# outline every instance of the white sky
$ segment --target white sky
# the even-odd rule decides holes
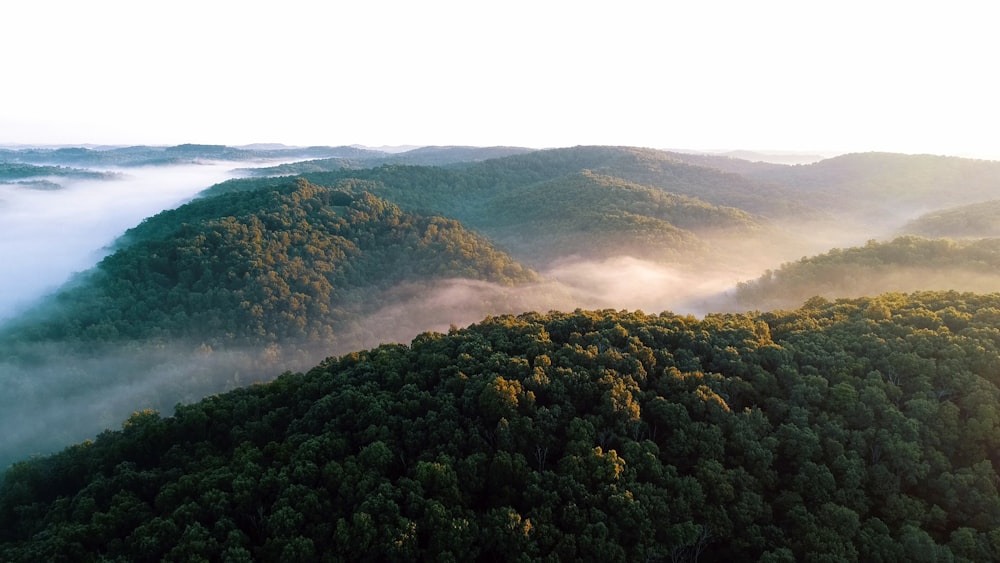
[[[300,145],[464,144],[545,147],[584,144],[620,144],[663,148],[929,152],[1000,159],[1000,85],[995,58],[1000,51],[997,8],[987,1],[801,0],[578,1],[506,0],[502,2],[385,0],[319,1],[135,0],[32,0],[6,3],[0,20],[0,143],[79,143],[142,144],[279,142]]]

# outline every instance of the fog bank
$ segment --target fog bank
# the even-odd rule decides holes
[[[247,167],[247,163],[214,162],[205,164],[157,166],[103,170],[118,173],[118,178],[105,180],[48,178],[62,188],[41,190],[15,184],[0,184],[0,263],[7,275],[0,276],[0,321],[7,319],[67,281],[73,274],[90,268],[108,253],[108,247],[117,237],[149,216],[184,203],[209,186],[235,176],[232,171],[237,166]]]

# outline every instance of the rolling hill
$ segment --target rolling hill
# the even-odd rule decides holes
[[[865,246],[833,250],[820,255],[785,264],[775,271],[768,271],[756,280],[740,283],[736,292],[737,301],[744,307],[762,309],[796,307],[812,296],[827,298],[856,297],[893,291],[940,290],[947,289],[963,291],[1000,292],[1000,238],[961,241],[903,236],[888,242],[869,241]]]
[[[901,229],[902,233],[928,237],[967,238],[1000,237],[1000,200],[990,200],[931,212],[920,216],[904,225]]]
[[[771,215],[796,212],[796,218],[817,216],[804,205],[781,203],[785,200],[771,189],[720,170],[690,164],[661,151],[614,147],[578,147],[538,151],[445,167],[386,165],[373,168],[304,173],[300,176],[318,184],[330,185],[349,180],[370,182],[370,192],[399,204],[402,208],[453,218],[470,228],[484,233],[515,254],[516,258],[537,267],[556,258],[578,255],[584,249],[596,259],[626,251],[643,256],[674,259],[704,252],[714,236],[739,234],[744,240],[776,236]],[[207,194],[260,189],[276,181],[270,178],[232,180],[209,189]]]
[[[872,152],[848,154],[805,165],[765,168],[747,172],[747,176],[755,180],[798,189],[800,199],[808,198],[816,205],[854,221],[894,230],[902,223],[921,213],[977,201],[996,199],[1000,194],[1000,162],[931,155],[910,155]]]

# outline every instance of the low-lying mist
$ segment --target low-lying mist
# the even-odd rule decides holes
[[[246,163],[213,162],[204,164],[160,166],[104,170],[117,173],[113,179],[49,178],[61,188],[42,190],[16,184],[0,184],[0,263],[8,274],[0,277],[0,321],[9,318],[41,297],[57,288],[75,273],[90,268],[108,253],[108,247],[119,235],[145,218],[188,201],[203,189],[234,176],[232,170],[237,165],[246,167]]]
[[[0,467],[30,455],[48,453],[92,437],[106,429],[115,429],[134,411],[151,408],[170,415],[176,402],[195,402],[204,396],[271,379],[285,371],[306,370],[326,358],[386,343],[409,343],[416,335],[428,331],[447,332],[451,326],[465,326],[491,315],[537,311],[612,308],[701,315],[733,300],[727,290],[740,278],[732,272],[692,273],[676,267],[624,256],[597,261],[566,260],[542,272],[545,281],[521,286],[505,286],[476,280],[454,279],[400,285],[385,293],[378,309],[337,332],[336,341],[274,344],[257,348],[230,347],[213,350],[199,342],[125,343],[76,353],[57,343],[29,344],[16,352],[17,360],[0,358],[0,375],[7,390],[0,402],[0,422],[6,433],[0,448]]]
[[[466,326],[490,315],[582,309],[621,309],[696,315],[747,310],[747,304],[736,301],[737,283],[753,279],[783,263],[838,247],[856,246],[895,228],[900,218],[864,230],[863,225],[832,220],[808,224],[785,223],[764,237],[710,237],[712,251],[675,264],[639,258],[627,248],[612,258],[570,257],[536,267],[543,282],[509,287],[465,278],[402,284],[383,294],[376,309],[337,331],[335,342],[284,342],[255,348],[232,346],[210,348],[199,342],[132,342],[76,353],[57,343],[26,345],[32,349],[0,352],[0,384],[6,389],[0,400],[0,468],[29,455],[49,453],[117,427],[133,412],[151,407],[169,416],[177,402],[194,402],[207,395],[271,379],[285,371],[305,371],[325,358],[393,342],[407,343],[424,331],[446,332],[453,326]],[[206,187],[233,176],[231,163],[126,169],[118,180],[57,180],[62,189],[37,190],[15,185],[0,185],[0,260],[9,274],[0,280],[0,323],[100,260],[116,237],[146,217],[189,200]]]

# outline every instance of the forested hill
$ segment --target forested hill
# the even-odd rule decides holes
[[[990,200],[956,207],[939,210],[922,215],[903,226],[901,230],[904,233],[930,237],[977,238],[982,237],[1000,237],[1000,200]]]
[[[537,151],[477,162],[454,168],[460,174],[451,184],[493,192],[556,179],[588,170],[607,176],[681,195],[691,196],[715,205],[735,207],[751,213],[769,217],[785,216],[789,213],[805,213],[811,209],[793,197],[794,189],[778,187],[751,180],[742,175],[724,171],[714,167],[689,163],[693,156],[631,147],[580,146]]]
[[[1000,292],[1000,239],[992,238],[973,240],[928,239],[914,236],[903,236],[887,242],[869,241],[865,246],[833,250],[820,255],[785,264],[775,271],[768,271],[756,280],[740,283],[736,293],[737,300],[745,307],[764,309],[783,307],[796,307],[811,296],[830,298],[872,295],[884,292],[944,289],[985,292]]]
[[[773,234],[771,222],[762,217],[796,211],[799,217],[817,215],[803,205],[788,202],[770,188],[746,180],[737,175],[686,163],[660,151],[612,147],[576,147],[539,151],[446,167],[391,165],[368,168],[305,173],[299,176],[317,184],[332,185],[348,180],[370,182],[368,190],[407,209],[454,218],[512,250],[518,259],[540,267],[552,259],[574,255],[585,248],[587,258],[598,259],[627,253],[672,260],[682,257],[707,256],[706,245],[719,234],[761,237]],[[275,183],[275,177],[232,180],[206,190],[206,196],[229,192],[257,190]]]
[[[1000,502],[996,469],[1000,450],[1000,297],[947,292],[824,302],[818,299],[794,312],[690,317],[606,311],[496,317],[448,334],[423,333],[408,346],[389,345],[328,360],[305,374],[286,374],[272,383],[241,389],[178,408],[171,418],[143,411],[92,441],[12,467],[0,487],[0,560],[11,561],[279,560],[284,561],[390,560],[813,561],[984,561],[1000,559]]]
[[[213,343],[239,342],[258,344],[283,341],[334,341],[339,328],[380,304],[380,291],[402,282],[458,277],[510,284],[534,279],[534,274],[453,220],[402,212],[398,207],[363,191],[363,186],[342,184],[339,189],[316,186],[302,180],[287,180],[270,189],[199,199],[177,209],[157,214],[126,234],[122,247],[47,303],[6,328],[6,338],[21,341],[102,341],[182,338]]]

